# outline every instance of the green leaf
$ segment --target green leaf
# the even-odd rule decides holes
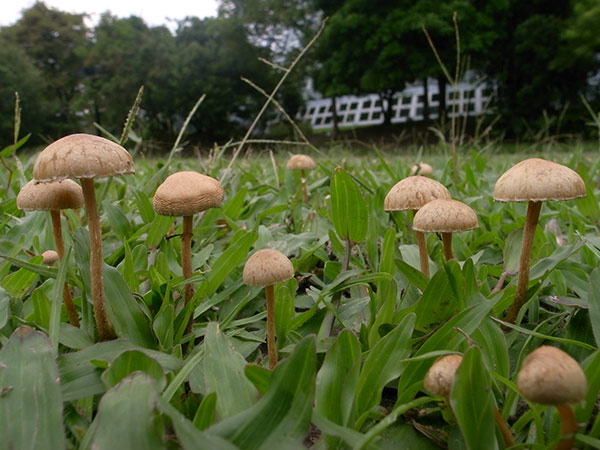
[[[117,385],[109,390],[101,399],[96,417],[85,436],[80,448],[84,450],[90,449],[107,450],[117,449],[127,450],[146,449],[150,450],[155,449],[160,450],[164,449],[164,427],[156,412],[159,397],[154,379],[145,373],[137,372],[125,378]]]
[[[481,352],[478,347],[470,347],[465,354],[463,360],[458,369],[455,376],[450,396],[450,402],[463,435],[468,449],[476,450],[481,449],[498,449],[498,444],[495,433],[494,402],[491,377],[483,362]]]
[[[156,214],[153,219],[149,230],[147,236],[146,240],[146,244],[148,248],[154,248],[158,246],[160,242],[165,236],[169,230],[175,219],[174,217],[160,215]]]
[[[13,333],[8,341],[0,351],[0,421],[2,432],[0,447],[12,449],[61,449],[66,448],[63,425],[63,402],[61,395],[58,370],[50,341],[45,335],[26,326],[22,326]]]
[[[71,248],[69,248],[66,253],[64,258],[60,261],[59,268],[52,295],[52,301],[49,324],[49,336],[54,352],[58,353],[58,347],[60,331],[60,324],[61,310],[63,302],[63,292],[65,288],[65,282],[68,263],[71,252]]]
[[[351,415],[357,387],[361,361],[360,346],[358,340],[351,330],[343,330],[329,350],[317,375],[316,384],[316,393],[315,406],[317,411],[324,417],[336,423],[344,426],[348,425]]]
[[[128,220],[126,215],[122,211],[121,209],[114,205],[113,201],[105,200],[102,204],[103,209],[106,213],[108,221],[110,225],[110,229],[116,233],[122,240],[126,240],[133,234],[132,227]]]
[[[316,367],[316,353],[314,337],[309,336],[300,341],[295,347],[293,353],[275,368],[269,390],[265,396],[249,409],[232,417],[226,419],[208,429],[207,432],[225,437],[237,446],[246,450],[284,448],[299,448],[309,426],[313,402],[314,382]]]
[[[126,377],[137,371],[143,372],[153,378],[157,385],[159,390],[165,389],[166,382],[165,375],[162,366],[154,359],[148,356],[144,353],[138,350],[127,350],[116,357],[102,375],[102,379],[105,385],[110,388],[116,385]]]
[[[330,187],[331,193],[331,218],[337,233],[341,239],[350,241],[354,243],[359,243],[363,241],[367,233],[368,217],[368,211],[367,206],[362,194],[356,184],[344,169],[337,167],[331,177]]]
[[[590,319],[595,340],[598,347],[600,347],[600,268],[595,268],[589,276],[589,280],[588,299]]]
[[[14,297],[21,298],[32,286],[37,277],[37,274],[25,268],[20,268],[20,269],[8,275],[2,280],[1,285],[8,293]]]
[[[359,421],[362,414],[368,411],[379,403],[384,388],[387,383],[401,375],[406,366],[397,363],[410,355],[411,339],[416,317],[412,312],[406,316],[398,325],[378,342],[369,353],[364,363],[360,374],[354,408]]]
[[[245,368],[244,372],[246,376],[252,383],[256,388],[261,395],[265,395],[268,390],[271,380],[272,376],[272,372],[268,369],[257,364],[248,364]]]
[[[216,393],[213,392],[205,396],[198,408],[194,417],[193,422],[195,426],[198,430],[203,430],[207,428],[214,423],[216,417],[216,413],[217,397]]]
[[[105,264],[104,269],[106,310],[109,318],[119,336],[128,338],[133,342],[143,347],[154,348],[156,344],[148,319],[141,309],[118,270]]]
[[[235,351],[231,342],[222,332],[217,324],[213,322],[208,324],[205,335],[205,356],[203,362],[203,371],[206,393],[215,392],[217,395],[217,404],[216,408],[217,414],[220,419],[231,416],[248,408],[256,401],[258,394],[254,386],[244,374],[246,363],[242,355]]]

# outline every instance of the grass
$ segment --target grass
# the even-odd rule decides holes
[[[551,449],[559,438],[559,423],[554,409],[525,403],[514,383],[523,358],[542,343],[559,346],[583,365],[589,384],[586,399],[575,406],[579,427],[575,445],[598,448],[600,421],[595,404],[600,386],[600,248],[597,191],[598,161],[592,144],[572,147],[556,145],[543,157],[554,158],[580,172],[588,187],[588,197],[576,201],[544,203],[535,240],[528,302],[517,325],[503,329],[501,320],[516,291],[516,269],[525,205],[495,203],[491,196],[495,181],[506,168],[527,156],[538,156],[540,148],[496,146],[460,149],[458,182],[453,181],[449,155],[441,149],[418,149],[402,154],[372,149],[357,152],[336,148],[311,153],[319,166],[307,175],[311,203],[304,204],[297,173],[285,170],[288,148],[271,156],[253,149],[240,154],[226,180],[224,204],[195,219],[193,248],[194,328],[187,334],[179,251],[181,220],[156,215],[149,204],[155,189],[169,173],[193,169],[220,179],[230,161],[228,157],[172,158],[167,166],[164,159],[136,157],[136,175],[98,181],[103,229],[107,307],[120,339],[98,343],[90,303],[85,216],[69,210],[63,219],[70,260],[56,268],[42,266],[40,254],[54,245],[45,213],[23,213],[14,206],[21,176],[15,176],[0,205],[0,343],[0,423],[7,424],[4,433],[16,449],[33,443],[41,448],[253,448],[371,448],[504,447],[494,427],[492,406],[497,405],[519,444]],[[434,233],[427,236],[432,278],[422,276],[408,213],[383,213],[383,199],[391,186],[409,173],[410,166],[420,158],[435,166],[434,177],[478,213],[479,229],[454,235],[455,261],[445,262],[441,242]],[[285,253],[294,264],[295,278],[276,287],[276,335],[281,362],[274,371],[267,370],[264,295],[260,288],[246,286],[241,278],[244,263],[253,251],[269,247]],[[456,382],[448,405],[423,389],[423,376],[436,357],[458,352],[468,361]],[[344,189],[329,190],[331,177],[338,165],[349,175],[342,183],[354,183],[364,202],[356,198],[331,212],[331,202],[338,202]],[[68,325],[65,310],[58,316],[63,278],[70,282],[82,324],[80,330]],[[340,227],[352,217],[360,217],[357,244],[351,246],[347,271],[341,268],[347,249]],[[29,178],[35,155],[20,154],[24,180]],[[26,397],[34,385],[53,391],[52,397]],[[43,349],[43,370],[35,369],[42,361],[32,349]]]

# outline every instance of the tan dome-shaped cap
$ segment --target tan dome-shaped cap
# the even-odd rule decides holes
[[[121,146],[107,139],[97,136],[85,134],[72,134],[64,137],[47,146],[37,157],[33,171],[34,179],[38,181],[49,181],[67,178],[97,178],[134,173],[135,172],[133,160],[127,151]]]
[[[428,164],[423,162],[420,162],[415,164],[411,167],[410,174],[411,175],[429,175],[433,174],[433,170],[432,166]]]
[[[245,283],[250,286],[267,286],[279,283],[287,280],[293,277],[294,273],[294,269],[292,263],[285,255],[278,251],[273,249],[263,249],[254,253],[247,261],[244,267],[243,274],[243,278]]]
[[[441,198],[450,199],[451,195],[447,188],[440,183],[424,176],[417,175],[410,176],[401,180],[392,187],[386,196],[384,202],[384,211],[413,210],[418,210],[427,203],[433,200]]]
[[[42,263],[47,265],[51,265],[58,261],[59,257],[58,253],[54,250],[47,250],[42,253]]]
[[[478,227],[478,220],[475,212],[467,205],[459,201],[451,199],[437,199],[425,204],[415,215],[413,221],[413,229],[417,231],[426,232],[445,232],[450,233],[469,230]]]
[[[23,186],[17,196],[17,207],[22,210],[32,211],[37,210],[51,210],[74,209],[79,208],[83,206],[83,196],[82,189],[79,184],[69,179],[45,183],[37,182],[34,180],[30,181]]]
[[[287,169],[294,170],[313,170],[316,166],[315,162],[310,156],[302,154],[296,154],[291,157],[287,162]]]
[[[585,185],[581,177],[572,169],[557,163],[537,158],[531,158],[518,163],[508,170],[497,180],[494,190],[494,200],[499,201],[531,201],[564,200],[582,197],[586,195]]]
[[[523,362],[522,366],[517,378],[518,389],[524,397],[533,402],[548,405],[560,405],[577,403],[584,398],[587,390],[587,383],[585,375],[579,364],[569,355],[556,347],[546,346],[541,346],[528,355]]]
[[[445,397],[449,397],[455,374],[463,359],[461,355],[455,354],[454,354],[441,357],[436,360],[426,374],[424,381],[424,388],[437,395]]]
[[[192,171],[181,171],[173,174],[166,178],[164,182],[157,188],[153,200],[153,207],[158,214],[170,216],[185,216],[194,214],[211,208],[220,206],[224,197],[224,191],[219,181],[211,177]]]

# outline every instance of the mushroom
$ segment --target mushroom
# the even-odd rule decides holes
[[[42,263],[51,266],[56,262],[59,260],[59,253],[54,250],[47,250],[42,253]],[[72,323],[74,326],[78,326],[79,322],[77,316],[75,315],[76,320],[76,324]],[[66,306],[67,302],[65,299],[65,304]],[[70,299],[70,293],[68,293],[69,297]],[[63,295],[64,297],[64,292]]]
[[[451,196],[447,188],[440,183],[424,176],[416,175],[402,179],[391,188],[387,194],[384,201],[384,210],[389,211],[412,210],[414,214],[427,203],[433,200],[441,198],[450,199]],[[425,238],[422,232],[415,230],[416,237],[419,249],[421,272],[429,277],[429,263]]]
[[[224,197],[224,191],[219,181],[211,177],[192,171],[181,171],[173,174],[166,178],[156,191],[153,200],[153,208],[159,214],[169,216],[183,216],[183,227],[181,247],[181,261],[184,280],[192,277],[191,256],[191,243],[193,235],[193,215],[211,208],[220,206]],[[185,305],[189,303],[193,295],[193,285],[189,282],[185,287]],[[193,321],[193,314],[191,314],[186,330],[190,332]]]
[[[442,234],[444,253],[446,260],[454,259],[452,248],[452,233],[457,232],[470,230],[478,227],[478,221],[475,212],[467,205],[459,201],[451,199],[437,199],[430,202],[425,205],[415,214],[413,222],[413,229],[420,232],[434,232]]]
[[[305,204],[309,202],[309,198],[306,183],[306,179],[305,170],[313,170],[316,166],[315,162],[310,156],[303,154],[298,154],[291,156],[287,163],[287,170],[301,170],[301,181],[303,192],[304,200]]]
[[[46,210],[50,212],[53,229],[53,234],[56,250],[57,259],[53,259],[53,255],[49,254],[50,250],[43,253],[43,264],[50,264],[64,257],[65,252],[62,231],[60,211],[64,209],[74,209],[83,207],[83,195],[81,187],[75,182],[69,179],[65,180],[47,183],[39,183],[32,180],[24,185],[17,196],[17,207],[22,210],[31,211]],[[63,291],[63,299],[70,322],[74,327],[79,327],[79,319],[69,289],[65,283]]]
[[[561,439],[554,450],[566,450],[572,447],[577,427],[575,415],[571,404],[577,403],[584,399],[587,391],[587,381],[584,373],[579,364],[569,355],[556,347],[548,346],[541,346],[528,355],[524,360],[517,377],[517,385],[520,392],[527,400],[539,404],[556,406],[561,418]]]
[[[243,278],[245,283],[250,286],[262,286],[265,288],[266,300],[267,322],[267,346],[269,362],[269,368],[272,369],[277,365],[277,352],[275,344],[274,291],[274,285],[281,282],[286,281],[293,277],[294,273],[294,269],[292,263],[285,255],[278,251],[273,249],[263,249],[254,253],[247,261],[244,267],[243,274]]]
[[[535,158],[531,158],[518,163],[508,170],[497,180],[494,190],[494,200],[501,202],[516,201],[528,201],[526,221],[524,226],[518,276],[517,291],[513,302],[505,318],[507,322],[514,323],[520,310],[525,303],[529,280],[530,260],[534,236],[540,213],[542,202],[549,200],[566,200],[582,197],[586,195],[585,185],[581,177],[573,170],[565,166],[553,162]]]
[[[426,163],[422,162],[418,162],[412,166],[410,171],[410,175],[421,175],[425,176],[433,174],[433,170],[432,166]]]
[[[424,385],[425,389],[436,395],[443,397],[446,404],[450,404],[449,399],[455,375],[463,359],[463,355],[454,354],[439,357],[432,365],[426,374],[424,381]],[[505,442],[507,446],[515,445],[513,436],[508,426],[502,417],[495,404],[494,411],[495,420],[503,436]]]
[[[95,195],[94,178],[99,178],[134,173],[134,164],[130,155],[123,147],[102,137],[86,134],[72,134],[64,137],[47,146],[37,157],[33,170],[34,180],[45,182],[73,178],[80,179],[88,221],[90,240],[90,267],[91,293],[93,301],[95,319],[100,340],[106,340],[115,337],[114,329],[107,316],[104,300],[102,238],[101,230]]]

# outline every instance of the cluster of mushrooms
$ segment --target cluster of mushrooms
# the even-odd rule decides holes
[[[134,173],[134,164],[130,155],[122,146],[101,137],[84,134],[74,134],[55,141],[39,154],[33,169],[34,179],[23,186],[17,198],[17,206],[24,210],[49,210],[52,221],[56,252],[44,255],[44,263],[51,263],[65,257],[60,210],[85,207],[90,239],[90,265],[91,295],[99,340],[115,339],[116,333],[107,315],[104,303],[103,266],[101,231],[94,188],[94,178],[107,177]],[[578,174],[565,166],[534,157],[516,164],[498,179],[494,191],[495,201],[527,201],[528,206],[521,253],[516,297],[505,318],[506,322],[514,322],[526,301],[531,250],[542,201],[571,199],[586,196],[585,184]],[[385,211],[413,211],[413,227],[418,245],[422,273],[429,277],[429,258],[424,232],[441,233],[445,259],[454,259],[452,248],[452,233],[474,229],[478,226],[477,215],[468,205],[452,198],[447,188],[427,175],[433,174],[431,166],[421,163],[412,168],[411,175],[394,185],[385,197],[384,206]],[[533,402],[556,405],[562,417],[564,438],[556,448],[565,449],[572,445],[576,426],[570,404],[582,400],[586,390],[586,379],[578,364],[569,356],[556,348],[543,346],[531,353],[523,363],[517,380],[519,389],[523,396]],[[181,266],[185,281],[192,277],[191,244],[193,233],[193,215],[217,206],[223,202],[224,190],[218,180],[192,171],[183,171],[169,175],[157,189],[153,198],[153,207],[158,214],[183,217],[183,230],[181,236]],[[265,287],[267,318],[267,343],[269,368],[274,368],[277,363],[274,317],[274,285],[294,277],[294,266],[285,255],[275,249],[262,249],[250,256],[243,269],[243,279],[247,285]],[[426,390],[448,399],[454,374],[463,358],[459,355],[448,355],[437,360],[426,375],[424,382]],[[294,155],[287,163],[288,169],[301,170],[301,183],[304,201],[309,202],[305,171],[315,169],[315,162],[308,155]],[[70,325],[79,326],[78,316],[69,288],[65,284],[63,298]],[[496,418],[507,444],[515,444],[510,431],[496,409]],[[184,289],[184,305],[189,306],[193,296],[193,285],[187,282]],[[186,331],[191,330],[194,317],[191,310]],[[560,384],[566,379],[577,381],[568,386]],[[548,367],[559,367],[558,372]],[[79,185],[71,179],[79,179]]]

